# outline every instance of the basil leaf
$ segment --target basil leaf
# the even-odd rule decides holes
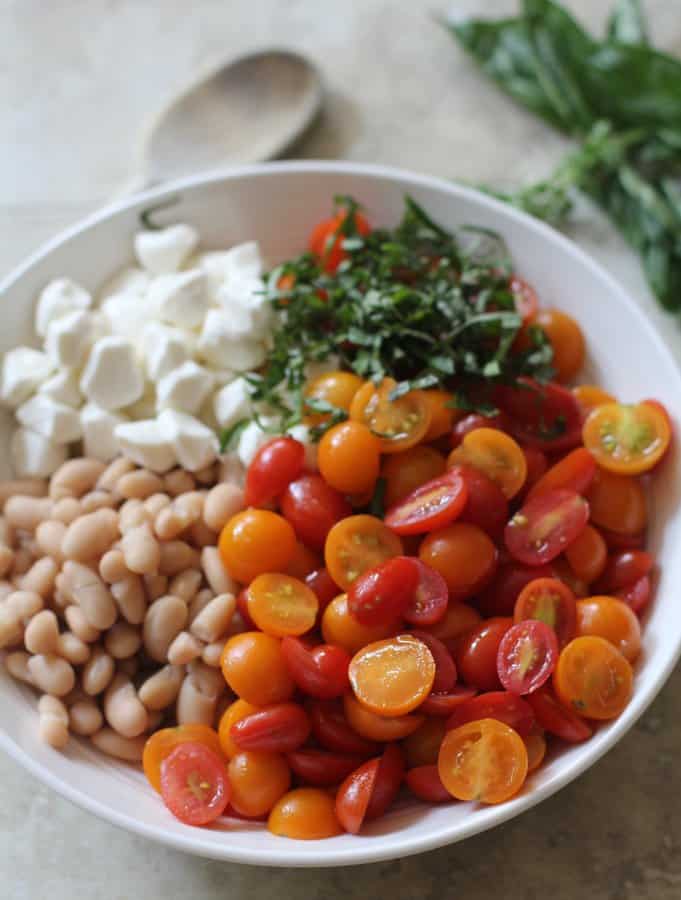
[[[617,0],[617,1],[608,21],[607,34],[609,40],[630,44],[648,44],[649,42],[645,20],[639,0]]]
[[[248,418],[243,418],[235,423],[227,429],[222,430],[219,435],[219,449],[221,454],[230,450],[236,443],[238,438],[250,421]]]

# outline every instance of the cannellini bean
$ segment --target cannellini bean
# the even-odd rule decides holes
[[[193,545],[199,549],[208,546],[214,546],[217,542],[217,533],[212,531],[201,518],[194,522],[187,532],[187,538]]]
[[[213,668],[219,668],[221,663],[221,657],[226,641],[216,641],[205,645],[201,657],[202,661],[207,665]]]
[[[176,665],[184,665],[202,656],[204,644],[198,638],[186,631],[181,631],[172,642],[168,650],[167,658],[169,663]]]
[[[40,523],[35,531],[37,545],[41,553],[45,555],[53,558],[56,562],[61,563],[63,559],[61,551],[61,546],[67,527],[63,522],[54,519],[50,519]]]
[[[103,702],[103,710],[105,718],[109,725],[120,734],[128,738],[136,737],[146,730],[148,723],[147,710],[138,698],[132,682],[124,675],[119,672],[115,676],[106,690]]]
[[[115,488],[116,493],[127,499],[139,499],[143,500],[155,493],[163,492],[163,481],[159,476],[148,470],[144,469],[139,469],[124,475],[117,481]]]
[[[162,551],[148,524],[144,523],[128,530],[124,534],[121,542],[121,546],[126,566],[130,571],[138,574],[153,575],[158,573],[160,565]]]
[[[215,716],[215,711],[218,698],[225,691],[225,684],[220,672],[195,661],[191,663],[188,672],[183,681],[177,698],[176,715],[178,724],[199,723],[212,726]]]
[[[182,517],[178,511],[171,506],[161,509],[155,518],[154,523],[154,531],[157,537],[163,541],[168,541],[177,538],[185,529],[190,524]]]
[[[90,739],[95,747],[102,752],[117,759],[130,762],[141,762],[146,740],[146,736],[140,736],[133,738],[125,738],[112,729],[106,727],[93,734]]]
[[[51,518],[68,525],[81,515],[82,509],[79,501],[72,497],[66,497],[54,503],[51,513]]]
[[[57,749],[61,749],[67,744],[69,736],[69,714],[65,706],[60,700],[53,696],[45,693],[38,702],[39,724],[39,736],[44,742]]]
[[[166,492],[172,496],[177,496],[195,489],[196,483],[192,475],[184,469],[176,469],[167,473],[164,477],[164,488]]]
[[[4,480],[0,482],[0,509],[3,509],[8,499],[16,495],[43,497],[47,495],[48,486],[46,481],[42,479],[36,479],[28,478],[26,479]]]
[[[71,600],[70,596],[57,588],[55,588],[51,600],[50,606],[58,615],[64,613],[66,609],[74,605]]]
[[[94,697],[104,691],[111,681],[115,672],[115,664],[113,658],[100,646],[94,646],[90,658],[84,666],[81,676],[81,685],[86,694]]]
[[[7,574],[13,567],[15,556],[14,552],[10,547],[5,544],[0,544],[0,578]]]
[[[23,637],[23,628],[21,624],[11,608],[4,605],[0,609],[0,649],[4,649],[16,646],[22,643]]]
[[[204,504],[203,517],[205,524],[215,532],[219,532],[231,517],[244,508],[244,491],[235,484],[227,483],[219,483],[209,491]]]
[[[90,648],[87,643],[71,632],[65,631],[60,635],[59,650],[59,655],[61,656],[73,665],[79,665],[84,663],[89,659],[90,653]]]
[[[157,711],[163,710],[176,700],[185,673],[183,667],[172,665],[165,665],[146,680],[139,689],[138,696],[148,710]]]
[[[21,590],[17,591],[13,591],[6,599],[3,605],[3,609],[10,611],[16,622],[22,625],[27,625],[32,618],[44,608],[44,599],[39,593],[32,591]]]
[[[138,625],[143,623],[148,604],[142,581],[138,575],[129,575],[111,585],[111,592],[121,614],[126,621],[132,625]]]
[[[142,644],[142,638],[139,629],[128,623],[119,621],[112,626],[107,633],[104,640],[104,646],[108,653],[115,659],[126,659],[134,655],[140,648]]]
[[[201,640],[207,643],[215,641],[226,633],[236,608],[236,600],[233,594],[226,593],[215,596],[192,621],[190,627],[191,633]]]
[[[160,574],[171,576],[189,568],[198,568],[200,561],[198,552],[184,541],[174,540],[162,542],[160,546],[160,561],[158,570]]]
[[[74,497],[79,498],[93,488],[106,468],[105,464],[98,460],[86,457],[81,457],[68,460],[60,466],[50,479],[49,490],[49,495],[54,501],[67,497]]]
[[[51,654],[63,657],[72,664],[81,664],[87,661],[90,655],[90,650],[86,643],[80,640],[76,635],[69,633],[60,634],[57,617],[52,610],[43,610],[35,615],[27,625],[24,635],[24,643],[27,650],[33,654]]]
[[[152,495],[144,501],[144,507],[152,518],[155,518],[162,509],[170,505],[171,499],[167,493],[157,493]]]
[[[26,547],[21,547],[15,551],[10,574],[13,579],[15,579],[26,574],[31,567],[35,559],[34,554]]]
[[[0,604],[1,606],[6,597],[7,597],[16,590],[10,581],[6,580],[0,580]]]
[[[225,568],[222,562],[218,551],[216,547],[204,547],[201,553],[201,566],[208,583],[215,594],[224,594],[228,593],[235,594],[239,591],[237,584]]]
[[[205,491],[191,491],[178,496],[173,500],[172,505],[188,522],[193,522],[198,520],[202,517],[205,498]]]
[[[105,722],[101,711],[97,704],[91,700],[80,700],[70,706],[68,712],[70,730],[74,733],[83,736],[89,736],[100,730]]]
[[[141,500],[137,499],[129,499],[119,508],[119,525],[121,533],[124,534],[128,531],[141,525],[147,524],[151,523],[152,519]]]
[[[118,661],[118,671],[125,675],[131,679],[135,678],[140,668],[140,658],[136,655],[131,657]]]
[[[101,632],[89,623],[80,607],[72,604],[67,607],[64,611],[64,617],[69,628],[73,634],[85,643],[92,643],[98,640]]]
[[[99,557],[108,550],[119,535],[119,525],[117,513],[111,509],[103,508],[91,513],[80,516],[69,525],[63,540],[61,550],[64,557],[68,559],[84,562]]]
[[[99,573],[103,580],[110,584],[121,580],[127,577],[130,573],[125,560],[124,555],[121,549],[116,548],[106,551],[100,560],[99,565]]]
[[[188,569],[172,578],[169,583],[167,592],[182,599],[187,603],[195,596],[201,584],[203,577],[201,572],[197,569]]]
[[[117,606],[110,591],[98,574],[88,567],[80,563],[69,560],[64,563],[62,573],[65,577],[64,591],[70,595],[73,602],[79,605],[89,623],[100,630],[108,629],[115,621],[117,617]]]
[[[198,592],[189,604],[189,622],[192,623],[195,619],[212,600],[214,595],[210,588],[204,588]]]
[[[16,537],[15,530],[5,518],[0,515],[0,542],[8,547],[12,548],[14,545]]]
[[[188,615],[186,604],[179,598],[171,595],[165,595],[152,603],[149,607],[146,614],[143,627],[143,638],[145,650],[150,658],[157,662],[166,662],[169,647],[174,639],[183,629],[186,623]]]
[[[229,453],[224,456],[220,462],[217,482],[234,484],[239,487],[243,487],[245,482],[245,476],[246,470],[236,453]]]
[[[84,495],[81,499],[81,508],[84,513],[91,513],[103,508],[113,508],[117,505],[116,498],[110,492],[96,489]]]
[[[33,533],[41,521],[50,518],[53,504],[51,499],[46,497],[37,497],[22,495],[15,495],[7,500],[4,509],[4,515],[8,524],[14,528]]]
[[[38,654],[30,657],[27,664],[30,673],[36,686],[45,693],[60,697],[69,693],[75,685],[75,672],[70,663],[60,657],[53,654]]]
[[[128,473],[133,471],[137,468],[132,461],[125,457],[119,457],[114,460],[106,467],[96,483],[96,489],[113,492],[119,479]]]
[[[217,466],[213,463],[201,469],[196,471],[193,473],[197,483],[211,485],[217,480]]]
[[[150,603],[167,593],[168,593],[168,584],[169,580],[167,576],[163,575],[145,575],[143,578],[147,597]]]
[[[4,661],[6,669],[13,678],[34,686],[35,682],[32,674],[29,668],[30,655],[24,651],[17,651],[6,654]]]
[[[46,556],[37,560],[21,579],[21,589],[25,591],[29,591],[40,594],[43,598],[47,598],[53,591],[58,570],[57,562],[50,556]]]

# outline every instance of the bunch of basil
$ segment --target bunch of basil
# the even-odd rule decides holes
[[[597,201],[641,255],[648,281],[662,304],[669,310],[681,310],[681,62],[650,47],[638,0],[618,0],[604,40],[595,40],[556,2],[549,0],[523,0],[520,16],[496,21],[473,20],[460,23],[445,22],[446,26],[489,76],[515,99],[559,129],[581,140],[580,148],[567,156],[550,178],[512,194],[490,192],[557,226],[564,221],[571,209],[571,192],[576,187]]]

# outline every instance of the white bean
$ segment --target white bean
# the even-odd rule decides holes
[[[114,677],[104,695],[103,708],[105,718],[110,726],[121,735],[128,738],[136,737],[146,730],[148,723],[148,717],[145,707],[138,698],[132,682],[119,672]]]
[[[158,570],[160,574],[171,576],[189,568],[198,568],[200,561],[199,555],[196,550],[184,541],[174,540],[162,542],[160,546],[160,561]]]
[[[53,654],[38,654],[33,656],[27,661],[28,669],[37,687],[45,693],[60,697],[69,693],[75,685],[75,673],[70,663],[60,657]]]
[[[10,547],[5,544],[0,544],[0,578],[4,577],[13,567],[15,559],[14,551]]]
[[[146,594],[150,603],[169,592],[168,591],[168,576],[157,574],[155,575],[147,575],[143,576]]]
[[[132,625],[138,625],[143,622],[148,605],[142,581],[138,575],[130,575],[112,584],[110,590],[121,614],[126,621]]]
[[[55,502],[52,508],[51,515],[51,519],[61,522],[66,525],[70,525],[77,517],[81,515],[82,509],[79,501],[72,497],[67,497]]]
[[[0,509],[3,509],[8,499],[16,495],[43,497],[47,495],[47,490],[48,486],[46,481],[42,479],[34,479],[29,478],[25,479],[5,480],[0,481]]]
[[[29,667],[30,655],[24,651],[16,651],[11,653],[6,654],[4,661],[6,669],[13,678],[33,686],[35,686],[35,681]]]
[[[99,573],[103,580],[110,584],[121,580],[127,577],[130,573],[121,549],[115,548],[104,553],[99,563]]]
[[[60,700],[53,696],[45,693],[38,702],[39,724],[39,733],[42,740],[49,745],[57,749],[61,749],[67,744],[69,736],[69,715],[65,706]]]
[[[229,453],[222,458],[219,469],[218,480],[221,483],[230,483],[240,487],[244,487],[246,470],[236,453]]]
[[[126,659],[137,653],[142,644],[142,638],[139,629],[128,623],[119,621],[112,626],[107,633],[104,640],[104,646],[108,653],[115,659]]]
[[[117,619],[117,608],[111,593],[99,575],[90,568],[80,563],[69,560],[64,563],[62,572],[64,576],[62,588],[72,601],[80,606],[88,622],[100,630],[107,630]]]
[[[4,509],[4,516],[9,525],[14,528],[33,533],[41,521],[50,518],[53,504],[51,498],[16,495],[7,500]]]
[[[75,635],[68,632],[60,634],[57,617],[51,610],[43,610],[35,615],[27,625],[24,635],[24,644],[27,650],[33,654],[53,655],[60,656],[71,664],[78,665],[86,662],[90,655],[90,650],[87,644],[81,640]]]
[[[212,531],[205,523],[202,519],[198,519],[188,530],[186,534],[187,540],[191,542],[196,548],[201,549],[207,546],[215,546],[217,542],[218,537],[217,533]]]
[[[211,601],[191,622],[190,629],[191,633],[206,643],[210,643],[223,636],[226,632],[236,609],[236,600],[233,594],[226,593],[215,596]]]
[[[193,474],[197,482],[201,484],[211,485],[217,480],[217,467],[213,462],[203,468],[194,472]]]
[[[128,531],[141,525],[150,524],[152,519],[141,500],[137,499],[129,499],[119,508],[119,525],[121,533],[124,534]]]
[[[111,492],[113,491],[119,479],[126,474],[135,470],[136,466],[132,461],[125,457],[118,457],[111,462],[105,469],[97,481],[96,486],[97,489],[104,490]]]
[[[156,493],[147,498],[144,502],[144,507],[152,518],[155,518],[161,510],[169,506],[171,499],[167,493]]]
[[[61,546],[67,527],[63,522],[53,519],[43,521],[39,524],[36,530],[36,541],[41,552],[45,555],[53,558],[58,564],[64,560],[61,551]]]
[[[172,578],[168,586],[168,593],[178,596],[188,604],[196,594],[201,584],[203,577],[201,572],[197,569],[187,569]]]
[[[167,657],[170,664],[177,665],[184,665],[202,656],[204,644],[198,638],[186,631],[182,631],[174,639],[168,649]]]
[[[36,561],[21,579],[21,589],[25,591],[31,591],[39,594],[45,599],[49,597],[54,588],[56,577],[58,573],[58,566],[55,560],[50,556],[45,556]]]
[[[222,562],[218,551],[216,547],[204,547],[201,553],[201,566],[208,583],[215,594],[224,594],[228,593],[235,594],[238,592],[238,585],[225,568]]]
[[[25,575],[31,567],[35,560],[35,556],[28,547],[22,546],[15,551],[10,574],[15,581],[21,576]]]
[[[146,742],[146,736],[140,736],[133,738],[125,738],[112,729],[105,727],[91,736],[91,740],[94,746],[103,753],[121,760],[131,762],[141,762]]]
[[[131,679],[135,678],[140,668],[140,656],[133,656],[126,659],[118,660],[118,671]]]
[[[54,501],[67,497],[74,497],[79,498],[93,488],[105,469],[105,464],[98,460],[86,457],[81,457],[68,460],[60,466],[50,479],[49,494]]]
[[[119,525],[117,513],[111,509],[105,508],[88,514],[82,515],[72,522],[68,527],[61,546],[61,552],[65,558],[81,562],[85,562],[99,557],[108,550],[119,535]]]
[[[12,591],[5,599],[0,607],[0,649],[16,645],[22,641],[24,627],[36,613],[43,609],[44,603],[43,598],[34,592],[20,591]]]
[[[83,513],[91,513],[103,508],[113,508],[117,505],[116,498],[110,492],[96,489],[89,492],[81,498],[81,506]]]
[[[200,723],[212,726],[215,716],[215,711],[218,698],[224,690],[224,682],[220,673],[200,663],[193,662],[183,682],[177,699],[176,714],[178,724]],[[207,677],[205,673],[210,673],[211,677]],[[218,679],[222,682],[220,686]]]
[[[85,693],[94,697],[104,691],[113,678],[115,671],[115,664],[113,658],[100,646],[95,646],[92,651],[90,658],[84,666],[81,676],[81,683]]]
[[[216,533],[221,531],[223,527],[231,517],[244,508],[244,491],[235,484],[225,483],[219,483],[209,491],[204,504],[203,517],[205,524]]]
[[[116,493],[127,499],[137,499],[144,500],[153,494],[163,492],[163,481],[159,476],[148,470],[144,469],[139,470],[123,475],[117,482],[115,488]]]
[[[168,473],[164,477],[164,490],[173,497],[194,490],[196,485],[195,481],[191,474],[185,470],[181,469],[175,469]]]
[[[189,604],[189,621],[191,624],[208,605],[212,601],[214,594],[210,588],[204,588],[198,592]]]
[[[83,736],[89,736],[100,730],[104,722],[103,715],[97,704],[91,700],[80,700],[69,707],[69,727],[73,733]]]
[[[146,614],[143,627],[143,638],[145,650],[150,658],[157,662],[166,662],[169,647],[174,639],[183,629],[186,623],[188,614],[186,604],[179,598],[168,594],[151,603]]]
[[[13,585],[9,580],[0,579],[0,605],[2,605],[3,601],[12,593],[16,590]]]
[[[11,549],[15,545],[16,534],[14,529],[6,519],[2,516],[0,516],[0,543],[4,544]]]
[[[165,665],[146,680],[139,689],[138,696],[148,710],[158,711],[164,709],[174,702],[177,697],[184,675],[184,668],[179,666]]]
[[[85,643],[92,643],[99,639],[101,632],[89,623],[80,607],[72,604],[64,609],[64,617],[69,628],[73,634]]]
[[[162,551],[148,524],[144,523],[125,532],[121,542],[121,546],[126,566],[130,571],[138,574],[149,575],[157,574],[160,566]]]
[[[213,668],[219,668],[221,663],[221,657],[226,641],[216,641],[205,645],[201,657],[202,661],[207,665]]]

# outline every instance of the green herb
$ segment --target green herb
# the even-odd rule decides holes
[[[618,0],[610,18],[606,38],[599,41],[587,33],[558,3],[551,0],[523,0],[519,16],[493,21],[472,20],[457,24],[445,23],[457,40],[507,93],[555,127],[582,141],[579,149],[569,154],[550,177],[511,194],[484,188],[496,196],[557,226],[563,224],[571,212],[574,192],[579,189],[596,201],[609,215],[639,254],[650,285],[662,304],[670,310],[681,310],[681,62],[649,46],[644,17],[638,0]]]
[[[228,428],[223,430],[219,436],[219,445],[220,453],[224,453],[231,449],[236,443],[239,437],[251,420],[247,418],[242,418]]]
[[[166,227],[155,222],[152,218],[157,213],[173,206],[180,202],[181,198],[179,195],[174,195],[144,209],[139,214],[139,219],[142,226],[148,230],[156,231],[161,230]]]

